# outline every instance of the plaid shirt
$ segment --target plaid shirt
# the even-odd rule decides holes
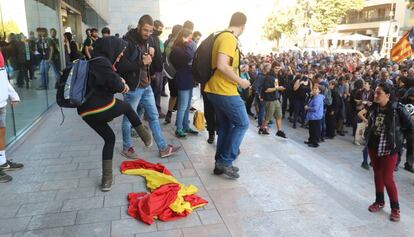
[[[390,145],[388,143],[385,133],[385,131],[383,131],[380,135],[378,147],[378,149],[377,153],[379,157],[381,157],[385,156],[390,155],[391,151],[390,149]]]

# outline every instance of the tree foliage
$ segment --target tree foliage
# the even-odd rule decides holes
[[[0,37],[3,37],[3,34],[9,35],[11,33],[20,33],[19,27],[18,26],[16,22],[11,20],[12,21],[3,21],[5,22],[0,21]]]
[[[407,8],[411,10],[414,10],[414,0],[407,0],[408,4],[407,3]]]
[[[291,36],[297,33],[298,28],[309,28],[316,32],[320,32],[325,33],[335,28],[339,22],[341,18],[345,17],[348,11],[353,10],[361,10],[364,5],[364,0],[346,0],[348,1],[340,0],[297,0],[296,4],[292,7],[283,9],[281,3],[277,2],[276,7],[278,10],[271,14],[267,19],[266,25],[264,27],[265,37],[270,40],[278,40],[281,36],[281,34],[285,34]]]

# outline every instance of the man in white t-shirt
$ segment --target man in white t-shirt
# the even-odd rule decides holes
[[[23,168],[23,164],[13,162],[6,159],[5,148],[6,123],[6,106],[9,99],[13,105],[14,104],[21,100],[18,95],[10,83],[9,84],[7,73],[5,69],[5,61],[3,56],[0,51],[0,183],[8,182],[12,180],[12,177],[3,172],[8,171],[17,170]]]

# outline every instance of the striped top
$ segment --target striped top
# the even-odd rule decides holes
[[[113,100],[108,104],[101,107],[85,111],[81,113],[80,114],[81,117],[85,117],[87,116],[96,114],[101,113],[108,110],[114,106],[116,102],[116,100],[114,97]]]

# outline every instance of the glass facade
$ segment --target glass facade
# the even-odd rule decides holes
[[[20,96],[21,102],[13,106],[8,104],[6,109],[7,113],[6,122],[7,127],[6,144],[10,143],[20,135],[50,107],[54,104],[56,95],[55,84],[65,63],[65,51],[63,45],[63,33],[71,32],[74,40],[80,44],[86,28],[91,27],[100,28],[108,24],[83,1],[37,0],[0,0],[0,47],[6,61],[6,68],[9,81]]]

